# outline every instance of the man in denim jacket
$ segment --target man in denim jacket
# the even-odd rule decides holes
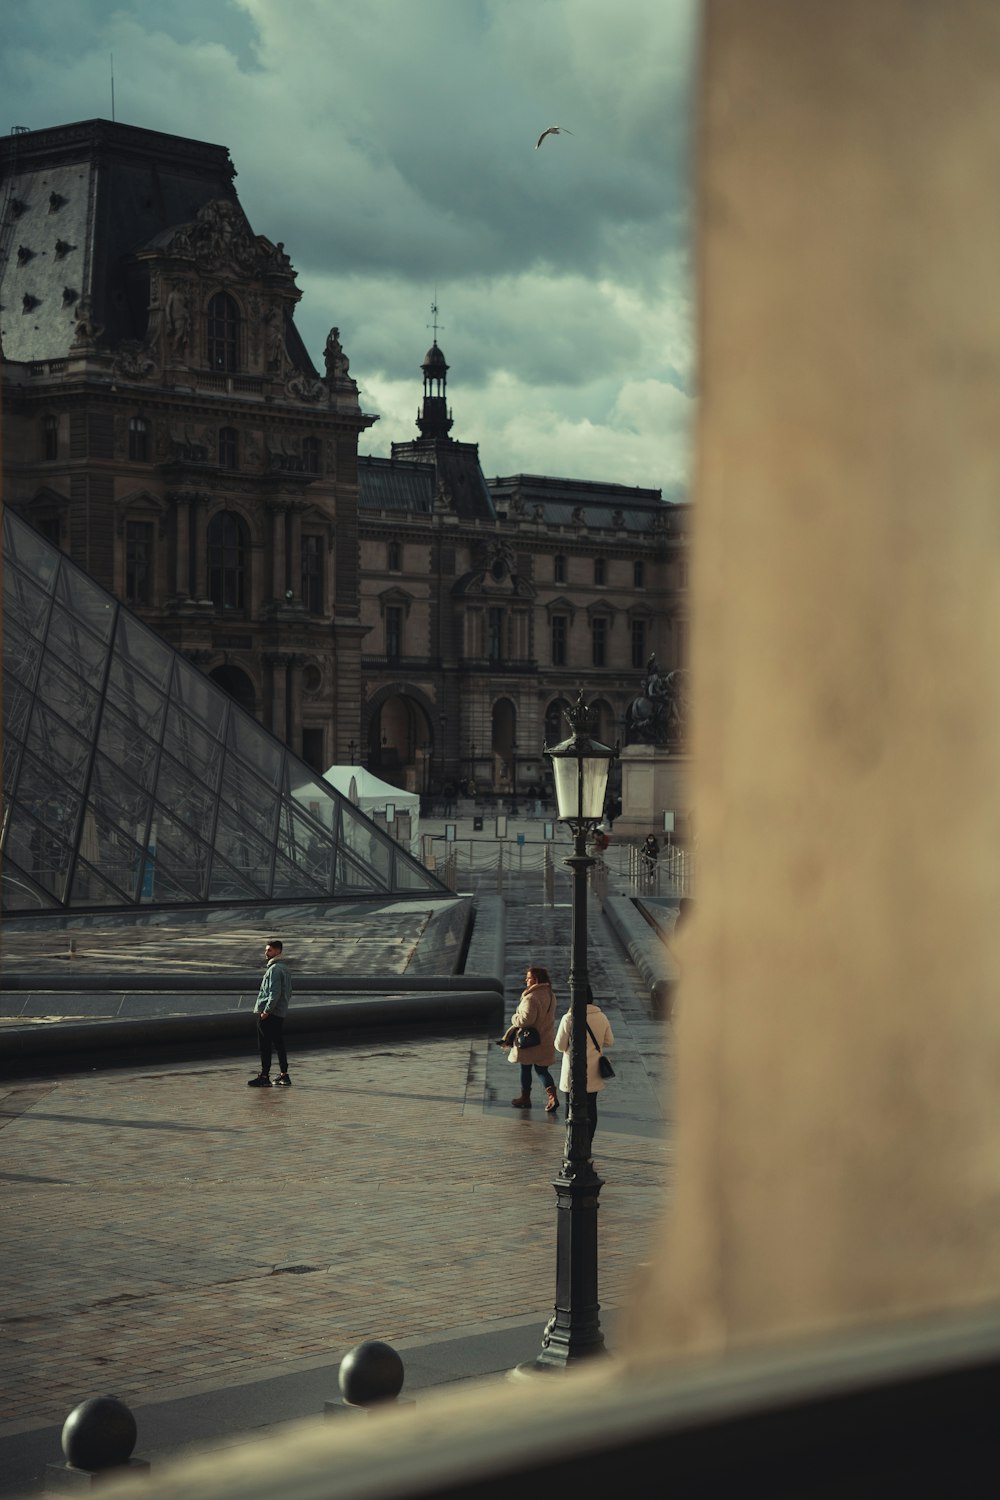
[[[249,1087],[271,1087],[270,1070],[273,1050],[277,1053],[280,1071],[275,1083],[279,1086],[291,1086],[283,1034],[284,1017],[287,1013],[291,992],[291,981],[287,968],[281,960],[283,946],[281,940],[271,939],[265,947],[266,964],[254,1010],[256,1020],[261,1066],[260,1074],[247,1082]]]

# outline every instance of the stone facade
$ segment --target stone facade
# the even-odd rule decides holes
[[[227,149],[99,120],[0,140],[3,203],[1,259],[5,500],[233,696],[315,770],[362,759],[381,777],[425,794],[471,785],[492,795],[528,792],[547,779],[541,746],[566,737],[560,709],[583,691],[598,704],[600,736],[614,744],[653,650],[667,672],[686,660],[686,506],[664,504],[659,491],[530,475],[486,479],[475,444],[452,438],[445,357],[435,340],[423,363],[423,392],[413,440],[393,443],[391,459],[358,458],[360,435],[378,419],[363,412],[338,329],[330,329],[319,374],[293,322],[300,294],[285,246],[253,233],[235,194]]]
[[[424,360],[424,405],[418,416],[419,439],[394,445],[392,459],[360,459],[361,619],[367,628],[362,666],[365,691],[362,709],[364,751],[381,774],[422,792],[473,786],[482,793],[523,796],[550,779],[541,747],[567,737],[561,711],[582,690],[598,707],[599,736],[610,744],[621,738],[627,706],[641,690],[651,651],[671,670],[686,662],[688,507],[664,504],[659,491],[525,474],[493,479],[482,476],[476,445],[450,439],[451,415],[445,404],[446,364],[436,342]]]
[[[360,693],[356,504],[357,435],[376,419],[362,413],[336,330],[331,330],[322,377],[307,355],[292,318],[300,293],[284,247],[252,232],[232,188],[233,168],[225,149],[100,121],[12,136],[0,144],[7,207],[2,229],[10,248],[2,265],[5,499],[167,640],[216,680],[317,771],[345,757]]]

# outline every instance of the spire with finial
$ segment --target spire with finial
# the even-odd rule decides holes
[[[453,424],[451,416],[447,409],[446,390],[446,376],[448,368],[445,358],[437,343],[438,319],[438,308],[435,298],[431,305],[433,342],[423,361],[424,389],[422,410],[417,417],[417,426],[423,438],[446,438]]]

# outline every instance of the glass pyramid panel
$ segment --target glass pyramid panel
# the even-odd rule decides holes
[[[94,688],[101,688],[107,664],[107,646],[86,629],[66,610],[60,606],[55,606],[49,625],[46,643],[48,652],[59,657],[60,661]]]
[[[13,913],[289,899],[451,892],[401,847],[294,756],[209,680],[8,508],[4,511],[3,789],[6,818],[0,838],[3,911]]]

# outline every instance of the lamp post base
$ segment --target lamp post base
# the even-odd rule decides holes
[[[542,1349],[532,1367],[539,1370],[564,1369],[570,1365],[606,1352],[599,1316],[597,1219],[600,1189],[604,1184],[588,1160],[584,1163],[566,1163],[563,1172],[554,1181],[557,1198],[557,1277],[555,1309],[543,1333]]]

